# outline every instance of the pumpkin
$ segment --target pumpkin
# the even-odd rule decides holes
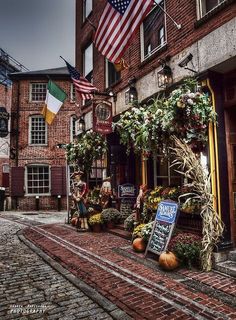
[[[143,238],[136,238],[133,242],[132,244],[134,251],[139,252],[144,252],[146,248],[146,244]]]
[[[159,258],[159,264],[162,269],[170,271],[176,269],[179,265],[179,261],[175,254],[169,251],[168,251],[161,253],[161,254]]]
[[[71,220],[71,224],[74,226],[76,226],[78,219],[77,217],[73,217]]]

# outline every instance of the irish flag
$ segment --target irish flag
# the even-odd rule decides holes
[[[41,113],[44,117],[46,122],[50,125],[52,122],[55,116],[59,110],[67,96],[66,94],[60,87],[50,80],[48,83],[45,105]]]

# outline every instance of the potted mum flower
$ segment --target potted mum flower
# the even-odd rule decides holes
[[[101,232],[101,226],[103,223],[103,222],[102,218],[101,213],[99,213],[94,215],[89,218],[88,222],[92,229],[92,231],[97,232]]]

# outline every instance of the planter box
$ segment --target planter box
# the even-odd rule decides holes
[[[180,214],[179,214],[176,227],[183,230],[194,232],[201,235],[202,233],[202,219],[200,215],[198,214],[185,213],[180,211]]]

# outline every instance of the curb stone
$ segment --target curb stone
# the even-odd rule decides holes
[[[47,263],[75,286],[79,289],[92,300],[104,309],[113,319],[118,320],[130,320],[134,319],[129,316],[129,315],[119,308],[114,304],[104,297],[94,289],[88,285],[83,281],[79,279],[59,264],[37,247],[31,242],[25,238],[23,234],[23,230],[20,230],[17,234],[19,239],[27,246],[39,256]]]

